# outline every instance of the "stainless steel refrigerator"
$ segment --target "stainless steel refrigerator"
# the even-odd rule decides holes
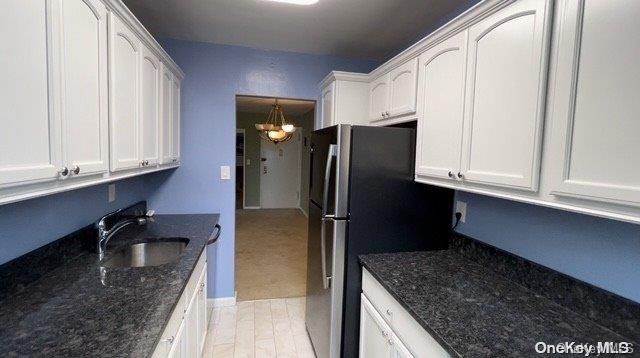
[[[312,132],[311,136],[310,189],[306,313],[306,327],[318,358],[357,357],[358,353],[361,277],[358,255],[369,253],[429,250],[446,248],[451,222],[453,194],[452,190],[414,183],[415,129],[339,125]]]

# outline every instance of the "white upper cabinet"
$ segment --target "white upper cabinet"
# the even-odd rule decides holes
[[[163,64],[162,68],[163,68],[161,80],[161,137],[160,135],[161,143],[161,163],[165,164],[173,162],[173,119],[173,103],[172,92],[174,87],[173,82],[174,77],[170,71]]]
[[[180,142],[181,144],[180,137],[181,111],[181,84],[179,79],[174,78],[173,83],[173,88],[171,92],[172,94],[172,162],[180,162]]]
[[[71,176],[108,172],[108,103],[107,10],[104,4],[97,0],[65,0],[57,2],[61,8],[60,35],[61,46],[60,61],[62,77],[59,83],[62,92],[60,110],[63,125],[62,142],[65,158],[64,162]]]
[[[0,118],[2,118],[2,127],[0,131],[0,187],[57,179],[62,160],[59,146],[60,124],[49,93],[51,76],[51,57],[48,51],[48,34],[51,30],[52,10],[50,1],[5,0],[3,4],[5,9],[0,15],[0,76],[2,80],[0,87]]]
[[[328,127],[334,125],[334,111],[335,105],[334,98],[336,82],[332,82],[322,89],[321,94],[321,119],[322,127]]]
[[[119,18],[112,15],[110,27],[110,90],[111,170],[115,171],[140,167],[140,162],[139,105],[139,91],[141,44],[134,32]]]
[[[369,119],[372,121],[382,120],[388,117],[389,103],[389,74],[384,74],[370,83],[369,96]]]
[[[640,14],[640,2],[633,0],[599,1],[575,1],[560,2],[561,13],[558,42],[557,65],[552,113],[554,178],[551,193],[560,197],[565,196],[611,203],[640,207],[640,166],[637,158],[640,153],[640,103],[639,99],[640,89],[640,47],[638,21]]]
[[[551,7],[549,1],[535,0],[520,0],[502,9],[473,25],[469,29],[468,61],[466,84],[465,113],[462,161],[462,174],[465,181],[531,191],[537,190],[540,165],[542,132],[543,126]]]
[[[416,94],[418,78],[418,58],[415,58],[391,70],[389,77],[389,84],[388,117],[394,117],[416,113]]]
[[[425,51],[419,58],[420,68],[419,94],[421,99],[421,104],[417,127],[416,166],[416,174],[440,178],[456,179],[460,166],[464,97],[464,87],[467,33],[464,31]]]
[[[142,47],[140,100],[141,98],[141,111],[140,116],[141,120],[140,131],[141,136],[140,140],[143,166],[154,165],[158,164],[159,160],[159,137],[160,115],[160,87],[161,75],[160,62],[154,54],[146,47]]]

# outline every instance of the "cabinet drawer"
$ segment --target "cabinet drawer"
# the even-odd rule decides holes
[[[362,289],[364,294],[379,313],[409,350],[416,357],[449,357],[447,351],[406,311],[366,269],[363,269]]]

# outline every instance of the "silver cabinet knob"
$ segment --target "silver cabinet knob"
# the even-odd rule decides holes
[[[165,342],[169,344],[172,344],[175,338],[176,337],[172,336],[171,337],[164,339],[163,342]]]
[[[385,113],[388,118],[390,115],[390,114],[387,110]]]
[[[201,283],[200,286],[200,287],[204,287],[205,285],[205,283]]]
[[[454,175],[452,171],[449,171],[448,173],[448,177],[453,178],[454,178]]]
[[[383,330],[381,333],[383,337],[388,337],[388,333],[387,332]]]
[[[391,339],[389,339],[388,342],[389,345],[394,345],[394,341]]]
[[[387,308],[386,313],[388,316],[392,316],[393,314],[393,313],[389,308],[388,310]]]
[[[66,167],[62,167],[58,172],[62,177],[65,177],[69,175],[69,169],[65,166]]]
[[[458,178],[462,179],[464,176],[461,172],[458,172],[457,175]]]
[[[80,173],[80,167],[78,165],[74,165],[73,169],[71,169],[71,172],[76,175]]]

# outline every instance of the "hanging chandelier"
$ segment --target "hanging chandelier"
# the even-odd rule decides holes
[[[275,99],[275,102],[265,123],[259,123],[255,124],[256,131],[258,130],[260,137],[268,141],[270,141],[276,144],[290,140],[296,129],[294,125],[286,122],[284,116],[282,108],[278,103],[278,99]]]

